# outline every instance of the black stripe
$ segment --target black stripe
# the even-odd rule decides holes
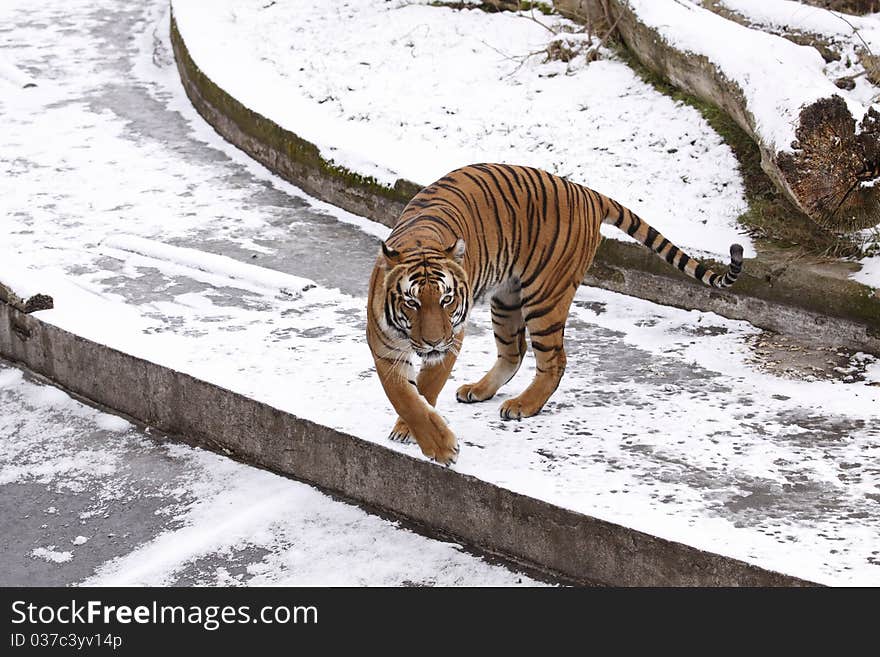
[[[543,330],[539,331],[530,331],[530,335],[533,337],[538,336],[546,336],[564,329],[565,327],[565,322],[559,322],[551,325],[547,328]]]
[[[547,209],[548,195],[547,190],[544,184],[543,179],[544,172],[536,169],[530,168],[536,174],[538,185],[540,186],[542,194],[541,198],[542,202],[542,218],[547,219]]]
[[[542,309],[537,309],[525,315],[523,319],[526,323],[534,319],[540,318],[550,313],[553,309],[552,305],[546,308]]]
[[[493,308],[492,307],[493,312],[496,308],[499,310],[508,311],[512,311],[519,310],[522,306],[522,302],[516,302],[511,305],[506,304],[498,299],[497,297],[493,297],[491,301]]]
[[[493,333],[496,340],[498,342],[506,346],[509,346],[513,344],[513,340],[509,341],[504,339],[499,336],[497,332]]]
[[[630,212],[631,223],[629,227],[626,231],[631,238],[638,230],[640,228],[641,222],[640,218]]]
[[[557,351],[563,348],[558,345],[554,345],[548,346],[538,342],[531,340],[531,345],[535,351],[545,352]]]
[[[505,164],[499,164],[498,166],[509,172],[517,186],[522,190],[524,189],[523,185],[517,172],[515,168]]]

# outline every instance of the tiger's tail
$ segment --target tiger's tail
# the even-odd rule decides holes
[[[671,265],[691,277],[709,286],[722,289],[732,286],[741,273],[743,266],[743,247],[739,244],[732,244],[730,248],[731,262],[726,272],[722,275],[716,273],[698,261],[692,258],[634,213],[608,197],[602,197],[605,213],[604,223],[613,225],[646,246]]]

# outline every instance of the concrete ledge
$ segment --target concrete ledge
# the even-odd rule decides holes
[[[428,534],[453,537],[460,542],[577,584],[707,586],[796,586],[810,582],[663,539],[549,504],[297,417],[231,391],[74,335],[0,302],[0,356],[23,365],[77,395],[174,436],[308,483],[371,508],[414,523]]]
[[[733,291],[722,292],[699,285],[681,275],[640,245],[604,239],[585,283],[682,308],[712,311],[730,318],[747,320],[759,327],[804,338],[815,337],[823,342],[880,354],[880,295],[873,289],[849,280],[820,275],[803,265],[747,259],[744,272]],[[171,39],[181,81],[194,107],[220,135],[274,172],[315,197],[391,227],[408,201],[422,186],[400,178],[392,189],[322,159],[319,148],[253,111],[212,82],[192,59],[171,15]]]

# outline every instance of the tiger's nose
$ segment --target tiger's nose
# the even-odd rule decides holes
[[[424,341],[425,345],[429,347],[435,348],[440,346],[444,341],[444,339],[440,338],[435,341],[425,338]]]

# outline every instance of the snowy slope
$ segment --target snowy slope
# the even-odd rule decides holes
[[[742,183],[733,154],[696,111],[664,96],[639,79],[625,64],[608,57],[588,65],[582,55],[569,62],[545,61],[548,44],[559,37],[583,41],[585,35],[566,33],[580,27],[561,18],[526,15],[427,7],[425,2],[374,2],[370,0],[276,2],[267,7],[262,0],[221,0],[209,4],[193,0],[174,0],[177,24],[195,62],[214,82],[253,109],[318,145],[325,158],[391,185],[399,176],[425,184],[466,163],[500,161],[538,166],[600,190],[637,211],[672,240],[692,250],[727,257],[729,244],[740,241],[752,255],[748,239],[736,225],[736,218],[745,208]],[[609,237],[624,238],[618,231],[609,231]]]

